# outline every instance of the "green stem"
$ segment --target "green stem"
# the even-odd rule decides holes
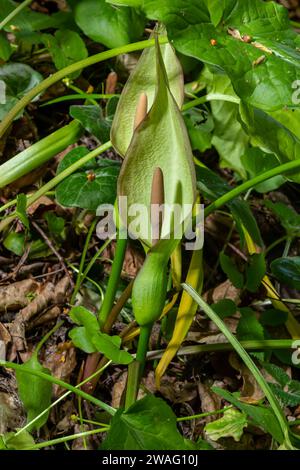
[[[10,368],[17,371],[19,370],[25,373],[36,376],[62,387],[80,396],[84,399],[91,402],[113,416],[115,414],[116,410],[107,404],[98,399],[67,383],[57,378],[43,372],[29,368],[27,368],[23,363],[22,365],[7,361],[0,360],[0,366],[7,368]]]
[[[290,22],[292,26],[298,29],[300,29],[300,22],[295,21],[291,20]]]
[[[126,398],[125,407],[126,409],[135,403],[138,394],[139,388],[145,365],[146,358],[148,349],[149,341],[152,329],[152,325],[141,326],[137,349],[136,360],[128,366],[128,378],[126,392]]]
[[[25,0],[20,4],[0,22],[0,30],[2,30],[16,15],[32,2],[32,0]]]
[[[270,387],[262,375],[260,371],[249,355],[234,335],[229,330],[225,324],[209,305],[205,302],[191,286],[183,283],[182,286],[203,310],[210,319],[219,329],[231,344],[255,378],[258,384],[268,400],[281,428],[285,441],[290,445],[288,425],[281,406]]]
[[[103,302],[100,309],[98,318],[101,329],[105,324],[109,314],[113,306],[122,270],[125,254],[127,243],[127,238],[122,236],[123,230],[119,228],[116,244],[115,254],[108,283]]]
[[[30,172],[46,162],[55,155],[63,150],[71,144],[76,142],[83,132],[83,128],[78,121],[72,121],[71,123],[54,132],[50,135],[32,145],[9,160],[0,166],[0,189],[12,182]]]
[[[77,277],[75,286],[70,301],[71,305],[73,305],[80,288],[82,281],[82,274],[86,257],[90,241],[94,231],[97,221],[97,217],[92,223],[89,229],[85,242],[80,262],[78,275]]]
[[[210,93],[208,94],[200,97],[190,101],[186,103],[181,107],[182,111],[185,111],[201,104],[203,104],[209,101],[227,101],[235,104],[239,104],[240,103],[240,99],[231,95],[229,95],[218,93]]]
[[[280,174],[286,173],[299,168],[300,166],[300,158],[287,163],[285,163],[263,173],[249,180],[233,189],[227,193],[223,195],[206,207],[204,211],[204,216],[206,217],[216,210],[220,208],[229,202],[233,199],[237,197],[242,193],[262,182],[263,182]]]
[[[221,409],[210,412],[207,412],[194,415],[177,418],[177,422],[187,421],[189,420],[200,419],[218,414],[222,414],[226,411],[233,408],[232,404],[231,406],[227,406]]]
[[[87,436],[94,435],[100,433],[107,432],[109,428],[110,427],[105,427],[99,429],[91,430],[74,434],[69,436],[65,436],[47,441],[38,443],[30,447],[24,447],[23,451],[24,450],[36,450],[55,445],[80,438],[83,438]]]
[[[52,335],[52,334],[62,326],[64,322],[62,321],[61,321],[55,325],[40,341],[36,347],[33,354],[35,354],[37,358],[37,356],[42,347]]]
[[[292,237],[288,237],[286,240],[285,246],[284,249],[282,256],[283,258],[288,257],[288,256],[290,249],[293,239]]]
[[[62,69],[47,78],[33,88],[22,98],[15,105],[7,114],[0,125],[0,137],[1,137],[13,121],[24,108],[38,95],[63,78],[75,72],[92,65],[119,55],[144,49],[155,45],[155,39],[148,39],[109,50],[96,54],[85,59],[81,60]],[[159,40],[160,44],[164,44],[168,42],[167,37],[161,37]]]
[[[111,142],[109,141],[104,144],[98,147],[74,163],[57,175],[51,180],[44,185],[37,191],[31,196],[27,198],[27,208],[36,201],[42,196],[52,189],[57,185],[65,178],[69,176],[86,163],[93,158],[106,151],[111,147]],[[0,222],[0,232],[4,230],[15,218],[15,214],[13,214]]]
[[[280,340],[259,340],[239,341],[245,350],[252,351],[259,351],[264,350],[268,351],[277,350],[283,350],[292,349],[295,339],[282,339]],[[189,346],[183,347],[178,350],[177,356],[181,356],[204,353],[223,351],[231,351],[234,349],[231,343],[216,343],[214,344],[205,344]],[[147,360],[151,360],[160,359],[166,351],[164,350],[155,350],[157,351],[152,351],[147,354]]]
[[[279,244],[286,240],[287,239],[287,235],[286,235],[276,240],[268,246],[265,250],[265,255],[266,255],[274,248]]]
[[[78,94],[72,94],[59,97],[49,101],[39,106],[42,107],[48,106],[50,105],[61,102],[72,100],[94,99],[110,99],[114,97],[118,97],[121,95],[117,94],[104,94],[90,93],[92,94],[85,93],[82,93]]]

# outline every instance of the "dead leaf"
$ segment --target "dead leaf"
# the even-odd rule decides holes
[[[8,310],[17,310],[25,307],[31,302],[32,298],[40,287],[39,283],[31,279],[24,279],[26,280],[19,281],[6,286],[0,286],[0,312],[4,312]]]
[[[241,390],[241,395],[240,400],[247,403],[252,404],[257,404],[260,400],[264,398],[264,394],[258,384],[252,373],[250,371],[239,359],[236,353],[230,353],[229,358],[229,362],[232,367],[239,372],[242,379],[243,383]]]
[[[217,410],[221,408],[221,397],[220,397],[213,392],[211,390],[211,386],[209,386],[203,383],[199,382],[198,381],[197,388],[198,386],[198,391],[201,402],[201,412],[203,413],[212,412]],[[207,417],[207,422],[209,422],[215,419],[215,418],[216,417],[212,416],[211,417]]]
[[[76,350],[73,346],[71,342],[64,342],[57,345],[53,345],[47,348],[45,355],[45,359],[43,362],[44,367],[48,368],[52,373],[55,377],[66,382],[69,382],[70,377],[77,364],[76,355]],[[64,391],[60,386],[54,385],[53,389],[53,393],[56,398],[58,396]]]
[[[50,207],[49,206],[55,207],[55,206],[52,199],[51,199],[46,196],[43,196],[38,199],[32,204],[28,207],[27,212],[29,216],[33,215],[40,206]]]
[[[233,301],[238,305],[240,302],[240,296],[241,290],[236,288],[230,281],[231,280],[226,280],[226,281],[204,293],[203,298],[206,302],[210,303],[216,303],[223,299],[229,299]]]

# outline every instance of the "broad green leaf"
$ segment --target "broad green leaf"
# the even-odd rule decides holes
[[[26,450],[26,448],[30,448],[34,446],[35,442],[33,438],[30,433],[26,430],[25,430],[16,436],[15,436],[13,432],[8,432],[3,435],[0,436],[0,449],[3,450],[5,449],[10,450],[20,450],[18,451]],[[2,444],[1,442],[2,439]]]
[[[84,307],[80,306],[76,306],[71,309],[69,313],[70,318],[77,324],[79,325],[83,325],[91,336],[100,329],[99,328],[99,327],[97,319],[95,315],[87,309]]]
[[[282,368],[270,363],[263,363],[263,366],[268,373],[278,382],[278,384],[270,383],[269,384],[275,394],[279,399],[284,406],[296,406],[300,404],[300,381],[292,380],[286,372]]]
[[[106,438],[101,446],[101,450],[171,450],[186,450],[195,448],[192,442],[186,441],[177,429],[176,417],[171,408],[161,399],[148,394],[145,398],[139,400],[126,411],[119,409],[112,419],[110,429]]]
[[[26,211],[27,203],[27,199],[26,195],[21,193],[22,194],[18,194],[17,199],[16,210],[16,214],[24,226],[25,228],[29,230],[29,222]]]
[[[119,174],[120,166],[119,162],[105,159],[101,159],[96,162],[96,159],[81,167],[80,171],[74,173],[62,181],[56,188],[56,194],[57,202],[62,205],[68,207],[79,207],[85,209],[96,211],[100,204],[113,204],[115,200],[116,194],[117,179]],[[84,147],[77,147],[69,152],[60,163],[57,169],[57,173],[59,173],[76,161],[86,155],[89,150]]]
[[[221,252],[219,256],[221,268],[235,287],[240,289],[243,288],[244,283],[244,279],[243,275],[237,268],[233,260],[223,252]]]
[[[245,152],[249,143],[249,138],[243,129],[238,119],[239,107],[234,103],[223,100],[212,100],[211,107],[214,123],[214,129],[212,141],[212,145],[216,148],[220,156],[220,166],[230,168],[236,171],[240,176],[245,177],[246,175],[244,167],[241,161],[241,157]],[[203,75],[207,82],[207,86],[209,93],[216,94],[221,94],[237,98],[229,78],[225,75],[217,74],[211,74],[206,70]]]
[[[273,436],[274,439],[281,444],[284,440],[284,437],[275,415],[272,409],[264,406],[256,405],[252,405],[241,402],[232,394],[226,390],[222,389],[218,387],[212,387],[212,390],[219,395],[224,399],[235,406],[247,415],[251,417],[255,425],[257,425],[263,429],[266,432]]]
[[[274,168],[279,164],[278,160],[274,154],[267,153],[259,148],[247,148],[241,158],[241,162],[248,174],[250,178],[254,178],[260,174]],[[286,180],[285,176],[278,175],[264,182],[259,184],[254,187],[255,190],[261,193],[272,191],[280,187]]]
[[[259,109],[248,106],[241,102],[240,107],[240,116],[243,123],[244,127],[251,137],[252,144],[259,147],[263,150],[275,154],[281,164],[300,158],[300,140],[288,129],[270,115]],[[286,178],[298,182],[300,181],[300,173],[285,173]]]
[[[150,217],[150,206],[153,175],[156,168],[160,168],[163,174],[164,186],[165,204],[170,206],[174,211],[174,205],[178,204],[183,208],[190,208],[182,218],[181,213],[176,219],[176,226],[180,225],[181,221],[191,213],[195,198],[195,179],[193,157],[185,124],[177,104],[170,90],[166,71],[158,43],[156,47],[157,61],[156,65],[157,83],[156,93],[152,107],[142,122],[136,129],[134,133],[123,163],[118,181],[118,196],[126,196],[128,209],[136,203],[147,209],[147,214],[143,214],[141,224],[145,229],[143,234],[138,236],[150,247],[152,243]],[[161,233],[161,238],[168,237],[173,230],[172,223],[172,217],[164,217]],[[136,236],[135,226],[128,230]],[[131,224],[132,218],[128,217],[127,223]]]
[[[266,273],[266,265],[265,258],[263,253],[256,253],[251,255],[249,260],[249,264],[246,268],[246,283],[245,287],[251,292],[257,292],[262,280]]]
[[[7,38],[5,33],[1,32],[0,33],[0,59],[4,60],[2,61],[7,61],[10,57],[13,52],[13,50],[9,41]]]
[[[70,16],[64,12],[60,12],[60,14],[47,15],[34,11],[28,7],[26,7],[13,18],[11,22],[6,25],[4,29],[11,32],[15,32],[15,28],[17,27],[17,30],[26,31],[36,31],[48,28],[52,28],[57,27],[62,23],[64,17]],[[0,21],[7,17],[20,3],[15,2],[11,0],[0,0]]]
[[[237,307],[235,303],[230,299],[222,299],[219,301],[211,305],[212,309],[216,312],[221,319],[234,315],[236,313]]]
[[[29,422],[39,415],[43,411],[48,408],[51,402],[52,385],[49,381],[33,375],[28,380],[28,373],[20,370],[15,372],[18,386],[19,396],[24,405],[27,415],[27,422]],[[50,371],[42,366],[39,362],[36,354],[33,354],[31,358],[21,366],[25,369],[29,369],[42,372],[50,375]],[[30,426],[29,430],[38,429],[42,427],[46,423],[49,414],[49,410]]]
[[[74,328],[68,333],[75,346],[81,349],[87,353],[100,352],[117,364],[129,364],[133,359],[129,353],[123,350],[120,350],[121,344],[121,338],[118,336],[110,336],[100,332],[98,322],[94,314],[84,307],[78,306],[72,308],[69,314],[71,319],[77,324],[82,326]]]
[[[222,18],[226,4],[226,0],[206,0],[208,9],[210,14],[210,17],[212,22],[215,27],[219,24]]]
[[[266,200],[265,205],[274,212],[280,221],[281,225],[285,228],[286,232],[289,237],[300,237],[300,215],[293,209],[289,207],[285,204],[280,202],[274,203],[270,200]]]
[[[72,2],[73,6],[74,17],[77,24],[88,37],[95,41],[103,44],[109,48],[116,48],[138,40],[141,36],[143,32],[145,21],[143,16],[131,8],[121,8],[110,5],[104,0],[81,0]]]
[[[211,148],[212,146],[212,132],[214,128],[214,124],[213,119],[211,114],[206,111],[197,108],[193,108],[188,110],[183,113],[184,120],[188,131],[192,149],[194,150],[198,150],[202,153]]]
[[[78,120],[86,130],[92,134],[99,139],[99,141],[103,143],[109,140],[110,135],[111,123],[111,118],[104,118],[102,110],[100,106],[92,105],[72,105],[70,108],[70,114],[73,118]]]
[[[86,327],[75,327],[69,332],[69,336],[71,339],[74,345],[78,348],[89,354],[92,353],[96,352],[96,348],[92,341],[91,340],[92,336],[89,333]]]
[[[230,210],[239,230],[241,241],[244,238],[242,226],[245,226],[253,239],[258,246],[263,246],[263,244],[258,226],[247,202],[240,198],[236,198],[228,203],[227,206]],[[211,170],[203,166],[197,166],[196,168],[197,186],[203,195],[212,201],[223,195],[232,189],[222,178]]]
[[[57,30],[54,35],[48,34],[43,34],[42,38],[45,45],[48,49],[53,59],[56,68],[59,70],[73,63],[83,59],[89,55],[84,42],[79,35],[79,34],[74,31],[69,30],[65,29],[66,30]],[[75,78],[79,76],[81,72],[79,71],[71,74],[71,78]]]
[[[215,28],[212,22],[206,0],[164,0],[145,0],[142,7],[148,18],[159,20],[166,25],[169,37],[178,51],[214,66],[226,73],[230,78],[237,95],[251,105],[267,110],[274,110],[287,106],[294,106],[292,99],[292,85],[294,81],[300,78],[299,41],[297,34],[291,27],[287,9],[273,2],[264,2],[260,0],[226,0],[221,23]],[[211,43],[212,38],[215,42]]]
[[[10,232],[6,237],[3,242],[4,247],[18,256],[22,256],[24,252],[24,248],[25,238],[23,233]]]
[[[156,53],[155,48],[146,48],[143,52],[137,64],[126,83],[122,92],[113,121],[111,132],[111,140],[114,147],[119,154],[124,157],[132,138],[136,111],[141,94],[146,92],[148,104],[148,112],[153,104],[157,87],[157,72]],[[171,45],[168,43],[161,45],[161,52],[168,79],[170,89],[177,103],[180,109],[184,99],[183,76],[181,66]],[[162,35],[166,34],[163,29],[157,31]]]
[[[241,317],[238,324],[237,329],[237,336],[240,341],[255,340],[264,340],[264,331],[256,316],[254,311],[250,308],[246,307],[240,309]]]
[[[246,414],[238,411],[234,409],[230,409],[225,411],[223,417],[215,421],[208,423],[204,428],[206,433],[211,440],[216,441],[221,438],[228,437],[232,437],[237,443],[243,435],[244,428],[248,426],[247,418]]]
[[[260,323],[264,326],[277,326],[282,325],[286,322],[288,317],[288,313],[286,312],[274,309],[270,309],[263,311],[260,317]]]
[[[0,120],[2,120],[5,116],[16,103],[30,90],[40,82],[41,82],[43,78],[40,73],[37,72],[28,65],[20,63],[10,63],[2,66],[0,69],[0,85],[1,93],[4,92],[4,97],[0,96]]]
[[[297,256],[293,257],[285,257],[279,258],[275,260],[271,263],[271,270],[274,276],[281,282],[287,285],[296,289],[300,289],[300,257]]]
[[[127,365],[133,361],[133,356],[126,351],[120,350],[121,344],[121,338],[118,336],[110,336],[106,334],[99,332],[92,336],[92,341],[97,351],[105,355],[109,359],[113,361],[114,363]]]
[[[289,383],[291,379],[290,378],[288,374],[280,367],[270,363],[263,362],[262,364],[265,370],[283,387]]]

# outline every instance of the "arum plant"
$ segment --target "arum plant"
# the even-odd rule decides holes
[[[162,52],[156,40],[155,58],[152,51],[145,52],[137,70],[124,89],[124,98],[121,97],[111,135],[112,144],[121,154],[127,149],[118,182],[118,192],[120,223],[126,226],[131,237],[140,239],[147,253],[146,259],[134,282],[132,294],[132,302],[135,318],[140,328],[140,334],[135,364],[129,367],[129,376],[126,402],[126,406],[131,405],[135,400],[145,361],[149,339],[153,324],[160,317],[164,307],[167,291],[168,263],[171,255],[181,239],[184,215],[181,210],[178,222],[175,218],[174,208],[193,207],[195,199],[195,177],[192,153],[187,132],[180,112],[183,96],[183,82],[179,64],[170,45],[164,45]],[[137,205],[146,209],[136,226],[130,212]],[[136,105],[135,115],[131,114],[131,120],[124,112],[124,105],[129,97],[129,102]],[[139,79],[143,74],[144,67],[148,71],[149,89]],[[153,85],[153,58],[156,63],[155,91]],[[168,215],[164,211],[165,207],[172,208]],[[128,210],[124,210],[123,203],[125,197]],[[159,213],[162,208],[163,214]]]

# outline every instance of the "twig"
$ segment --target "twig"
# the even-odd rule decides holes
[[[58,259],[64,270],[70,281],[72,288],[74,288],[74,283],[71,275],[69,271],[68,270],[63,258],[60,254],[56,249],[51,241],[45,233],[39,226],[36,222],[32,221],[31,222],[33,226],[40,235],[41,235],[45,242]]]

